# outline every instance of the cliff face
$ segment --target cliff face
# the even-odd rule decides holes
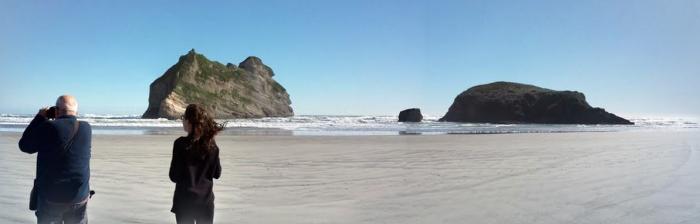
[[[290,106],[291,102],[285,88],[273,79],[274,73],[271,68],[267,66],[257,57],[249,57],[242,62],[238,66],[231,64],[224,65],[218,62],[208,60],[205,56],[196,53],[194,49],[180,57],[178,62],[170,68],[150,85],[149,105],[142,118],[156,118],[179,119],[188,104],[195,103],[202,105],[216,118],[248,118],[293,116],[293,111]]]
[[[470,88],[457,96],[446,114],[439,121],[489,123],[540,123],[563,124],[633,124],[632,122],[607,112],[601,108],[593,108],[586,102],[584,94],[576,91],[557,91],[525,84],[506,82],[496,82]]]

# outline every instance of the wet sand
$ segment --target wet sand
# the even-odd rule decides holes
[[[541,134],[368,136],[223,136],[217,138],[220,147],[223,171],[221,179],[215,182],[216,208],[215,223],[700,223],[700,131],[663,131],[653,132],[568,133]],[[161,135],[97,135],[93,137],[92,172],[92,188],[98,192],[88,205],[90,223],[175,223],[174,215],[169,212],[174,185],[167,179],[173,140],[179,136]],[[34,172],[35,156],[22,153],[17,147],[19,133],[0,133],[0,223],[33,223],[34,214],[26,209]]]

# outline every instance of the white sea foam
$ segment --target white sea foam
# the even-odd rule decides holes
[[[219,120],[219,122],[226,122],[230,133],[238,134],[266,132],[272,130],[277,130],[277,134],[281,133],[301,135],[357,135],[396,134],[478,134],[501,133],[539,133],[562,132],[587,132],[610,131],[700,128],[698,118],[686,117],[633,117],[629,119],[636,124],[631,126],[625,125],[559,125],[537,124],[497,124],[438,122],[439,117],[431,116],[426,116],[423,122],[417,123],[409,123],[399,122],[395,116],[340,116],[318,115],[300,115],[291,117],[275,117],[252,119],[239,119]],[[142,119],[137,115],[109,115],[85,114],[78,118],[89,123],[96,129],[96,133],[169,133],[181,131],[182,124],[180,120],[154,119]],[[30,115],[0,114],[0,131],[21,132],[28,123],[34,118]]]

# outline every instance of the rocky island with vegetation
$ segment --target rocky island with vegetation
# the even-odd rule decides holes
[[[273,79],[274,73],[272,69],[263,63],[261,59],[253,56],[247,58],[238,65],[229,63],[225,65],[216,61],[209,60],[204,55],[196,53],[194,49],[180,57],[178,61],[150,85],[149,105],[142,118],[156,118],[179,119],[188,104],[197,103],[207,108],[214,117],[223,119],[238,118],[283,117],[293,116],[290,98],[285,88]]]

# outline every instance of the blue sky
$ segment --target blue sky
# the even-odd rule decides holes
[[[474,85],[503,80],[528,83],[554,89],[580,91],[585,93],[590,104],[621,114],[700,115],[700,54],[700,1],[691,0],[646,1],[332,1],[210,1],[188,2],[164,1],[0,1],[0,113],[34,113],[39,106],[51,104],[63,92],[78,96],[82,113],[142,114],[147,107],[148,85],[192,48],[216,61],[238,63],[250,55],[258,56],[276,72],[275,77],[290,93],[296,114],[351,114],[394,115],[404,108],[419,107],[427,114],[437,116],[444,114],[456,95]]]

